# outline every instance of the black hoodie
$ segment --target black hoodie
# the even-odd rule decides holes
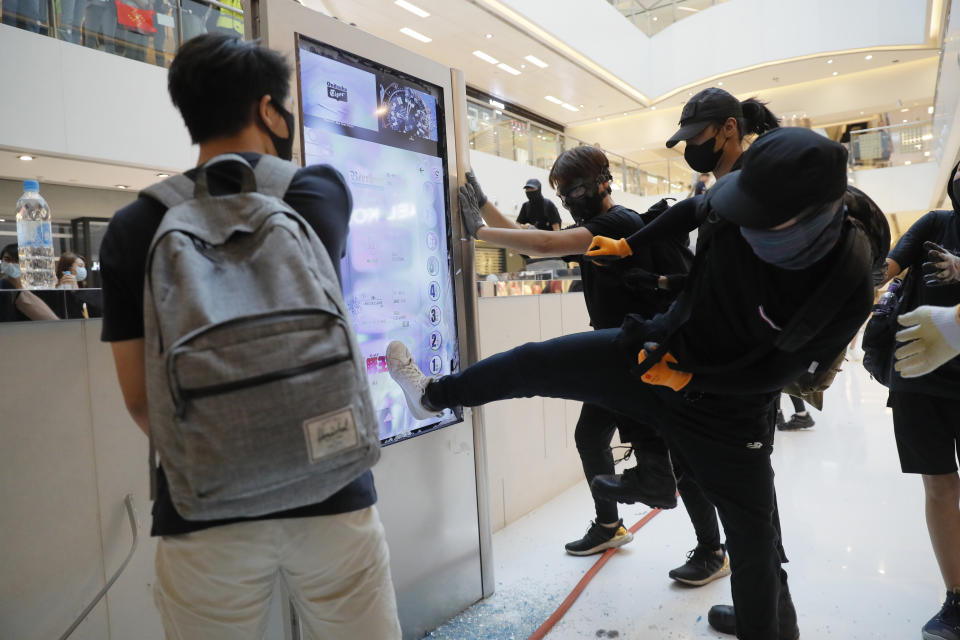
[[[933,241],[955,254],[960,254],[960,203],[953,179],[958,167],[954,166],[948,191],[953,207],[952,211],[931,211],[918,220],[899,240],[888,256],[903,268],[915,269],[918,274],[922,272],[922,263],[927,261],[927,253],[923,248],[924,241]],[[903,391],[950,398],[960,397],[960,358],[955,358],[929,374],[914,379],[903,379],[892,370],[890,380],[890,391]],[[922,281],[915,279],[900,312],[910,311],[922,305],[954,306],[960,303],[960,284],[932,287],[923,286]]]

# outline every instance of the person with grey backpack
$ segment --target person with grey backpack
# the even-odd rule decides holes
[[[283,104],[289,96],[290,65],[280,54],[254,43],[214,34],[197,37],[182,46],[169,70],[169,92],[200,152],[197,168],[149,187],[111,219],[100,250],[104,303],[102,339],[111,343],[121,388],[130,415],[150,439],[153,535],[158,537],[154,594],[167,637],[216,639],[261,638],[278,578],[284,581],[307,638],[401,638],[384,531],[375,507],[376,491],[370,469],[379,457],[379,434],[360,351],[342,299],[339,265],[344,254],[352,201],[343,177],[329,165],[299,168],[291,162],[294,120]]]

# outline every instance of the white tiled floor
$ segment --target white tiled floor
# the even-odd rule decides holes
[[[812,412],[817,422],[810,431],[777,433],[774,462],[792,593],[798,609],[802,638],[808,640],[828,638],[901,640],[919,638],[921,625],[940,608],[944,591],[925,529],[920,478],[900,474],[889,409],[885,408],[886,390],[868,378],[858,362],[849,362],[827,394],[824,413]],[[682,507],[659,514],[613,556],[547,638],[554,640],[597,638],[636,640],[731,638],[711,631],[705,616],[711,604],[730,602],[728,578],[698,589],[681,588],[666,577],[668,570],[682,563],[686,551],[695,546],[692,528]],[[497,593],[433,632],[429,637],[456,640],[526,638],[550,615],[599,556],[580,558],[565,555],[562,544],[581,536],[593,514],[587,486],[583,482],[494,535]],[[644,507],[626,506],[620,510],[626,524],[634,524],[647,512]],[[784,398],[784,413],[789,417],[792,405]]]

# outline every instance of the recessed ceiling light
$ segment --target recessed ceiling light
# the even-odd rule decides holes
[[[864,111],[860,111],[860,115],[864,115],[865,112]]]
[[[828,59],[827,62],[827,64],[833,64],[834,60],[832,59]]]
[[[496,100],[492,99],[489,99],[488,101],[490,105],[491,105],[499,109],[505,109],[505,104]]]
[[[692,7],[680,6],[679,6],[675,9],[682,10],[692,12],[697,12],[700,10]]]
[[[908,121],[908,119],[903,119],[902,121],[903,123],[907,123]]]
[[[414,30],[406,27],[400,29],[400,32],[410,37],[422,42],[427,43],[431,42],[433,38],[430,38]]]
[[[541,68],[545,68],[549,65],[547,63],[532,55],[528,55],[524,57],[527,61]]]
[[[430,16],[430,13],[415,5],[405,0],[395,0],[395,4],[404,9],[420,17],[425,18]]]
[[[623,115],[626,116],[629,114],[627,112],[623,112]]]
[[[834,71],[832,74],[832,76],[837,76],[838,74],[838,72]]]
[[[924,157],[929,157],[931,155],[929,150],[923,153]]]
[[[545,98],[545,99],[550,102],[558,105],[562,105],[563,101],[553,96],[549,95],[548,94]]]
[[[910,160],[908,160],[904,162],[905,163],[903,164],[908,166],[912,164]]]
[[[692,90],[691,92],[688,92],[688,96],[692,96],[693,94]]]
[[[473,55],[491,64],[498,64],[499,61],[495,58],[484,52],[479,50],[472,51]]]
[[[488,33],[484,36],[488,39],[490,39],[494,36],[492,34]]]
[[[723,82],[721,81],[717,82],[718,86],[723,86]]]
[[[161,178],[165,178],[170,177],[170,174],[166,173],[157,173],[156,176]]]
[[[579,108],[583,109],[581,108],[584,108],[584,106],[585,105],[581,104],[580,103]]]
[[[865,56],[866,61],[867,60],[871,60],[873,57],[872,53]]]
[[[521,69],[525,69],[526,65],[525,64],[521,64],[520,67]]]
[[[902,113],[908,112],[909,110],[909,108],[905,107],[903,108],[901,108],[900,111]]]
[[[520,71],[504,63],[500,63],[496,66],[501,69],[513,75],[520,75],[521,73]]]
[[[934,112],[934,108],[933,106],[929,106],[927,110],[928,115],[929,114],[933,114]]]
[[[658,17],[656,16],[655,16],[651,19],[655,22],[658,21]]]
[[[116,188],[121,190],[125,190],[129,188],[127,185],[118,184],[114,186],[116,187]]]
[[[651,110],[656,110],[657,107],[655,105],[651,107]]]
[[[578,112],[579,110],[578,108],[570,104],[564,102],[564,103],[561,104],[562,108],[572,112]]]
[[[596,117],[597,122],[598,121],[601,121],[602,118],[600,117]]]
[[[25,154],[17,156],[19,160],[24,161],[31,161],[35,159],[33,156]]]

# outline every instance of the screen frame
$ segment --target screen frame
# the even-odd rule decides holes
[[[343,59],[324,56],[338,62],[345,62],[374,72],[379,71],[408,82],[415,86],[428,85],[437,91],[436,117],[437,121],[437,154],[449,186],[451,173],[450,164],[457,165],[456,147],[451,134],[452,92],[449,87],[405,72],[388,65],[348,51],[341,47],[298,32],[294,32],[294,70],[296,89],[296,113],[297,119],[296,134],[299,138],[300,165],[306,167],[306,151],[303,88],[301,69],[301,49],[311,45],[332,51]],[[450,374],[459,372],[466,346],[465,335],[466,326],[462,319],[463,287],[456,274],[464,272],[459,266],[463,257],[458,249],[461,242],[454,242],[460,234],[459,216],[453,217],[451,188],[444,191],[444,216],[446,239],[448,251],[446,265],[454,299],[452,305],[454,316],[451,326],[456,330],[456,353],[450,364]],[[430,433],[464,422],[463,406],[450,407],[454,416],[423,425],[404,433],[379,440],[382,446],[387,446]],[[314,52],[318,56],[324,53]]]

